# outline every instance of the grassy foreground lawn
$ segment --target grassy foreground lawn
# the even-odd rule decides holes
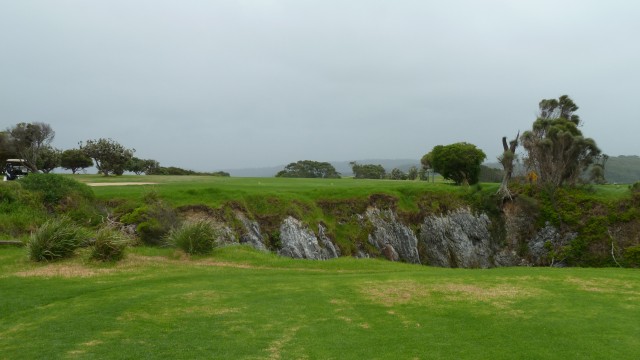
[[[212,256],[188,259],[171,249],[134,248],[121,263],[101,265],[90,262],[82,255],[72,260],[47,264],[29,263],[25,249],[0,248],[0,359],[106,359],[110,358],[219,359],[640,359],[640,271],[627,269],[535,268],[500,268],[488,270],[442,269],[372,260],[340,259],[321,262],[287,259],[241,247],[218,248]]]

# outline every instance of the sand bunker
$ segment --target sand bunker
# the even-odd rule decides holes
[[[158,183],[148,182],[116,182],[112,183],[87,183],[88,186],[122,186],[141,185],[155,185]]]

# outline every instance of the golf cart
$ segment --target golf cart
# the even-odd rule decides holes
[[[4,174],[4,181],[15,180],[23,177],[28,175],[29,171],[30,171],[28,166],[26,160],[22,159],[7,159],[6,162]]]

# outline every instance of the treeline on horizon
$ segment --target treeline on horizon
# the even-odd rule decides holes
[[[425,180],[436,173],[458,185],[482,182],[501,182],[505,192],[511,177],[526,177],[546,186],[557,187],[582,183],[632,183],[640,179],[640,156],[625,156],[611,157],[601,152],[594,140],[583,135],[580,129],[582,121],[576,113],[578,106],[565,94],[556,99],[543,99],[539,104],[539,113],[530,130],[518,131],[514,139],[501,138],[504,151],[498,159],[497,167],[485,165],[486,153],[474,145],[466,142],[434,146],[431,151],[423,155],[418,165],[411,164],[407,169],[396,166],[389,170],[379,163],[349,163],[353,177],[360,179]],[[79,143],[78,148],[63,150],[51,146],[56,133],[49,124],[38,122],[28,123],[19,123],[0,132],[0,159],[16,158],[25,160],[31,171],[48,173],[59,167],[75,173],[94,166],[103,175],[121,175],[127,172],[151,175],[195,175],[230,176],[229,171],[201,172],[171,166],[161,166],[158,161],[151,159],[141,159],[134,156],[136,150],[125,147],[110,138],[90,139]],[[337,178],[342,175],[331,163],[308,160],[300,160],[289,164],[275,174],[276,177]],[[524,148],[524,155],[515,151],[519,147]]]
[[[231,176],[226,172],[222,171],[214,172],[199,172],[172,166],[167,167],[161,166],[158,161],[151,159],[141,159],[134,156],[135,150],[127,148],[110,138],[91,139],[80,143],[78,148],[64,150],[53,147],[51,143],[55,137],[55,132],[50,124],[39,122],[19,123],[0,132],[0,159],[4,160],[13,158],[25,160],[24,164],[33,172],[49,173],[56,168],[61,168],[71,171],[74,175],[79,171],[84,171],[88,168],[95,166],[100,174],[107,175],[122,175],[127,172],[150,175],[188,175]]]

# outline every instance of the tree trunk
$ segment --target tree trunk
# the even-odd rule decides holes
[[[502,137],[502,141],[504,152],[500,160],[504,170],[503,178],[500,186],[497,192],[497,194],[501,196],[503,201],[507,199],[512,200],[513,197],[511,192],[508,187],[510,181],[513,173],[513,162],[515,159],[515,151],[518,145],[519,131],[516,138],[508,143],[506,137]]]

